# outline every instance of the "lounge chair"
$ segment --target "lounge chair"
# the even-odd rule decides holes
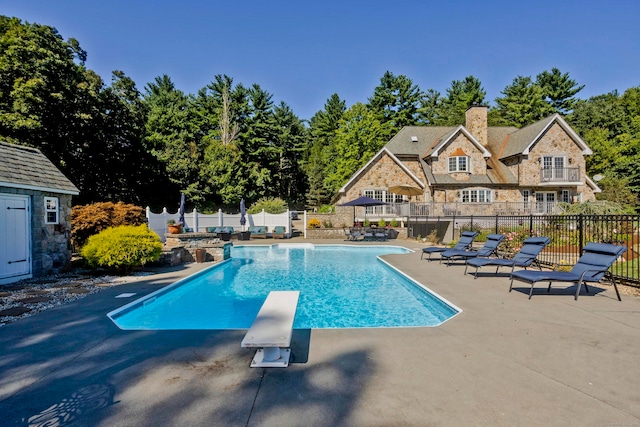
[[[492,256],[498,257],[497,250],[499,245],[505,237],[503,234],[490,234],[482,248],[478,249],[477,251],[467,250],[455,250],[453,249],[447,250],[441,253],[441,259],[447,259],[447,266],[449,266],[452,260],[467,260],[471,258],[482,257],[488,258]]]
[[[544,248],[550,243],[550,239],[544,235],[539,237],[533,237],[525,239],[522,247],[511,259],[501,258],[472,258],[467,260],[464,273],[466,274],[469,266],[476,267],[474,278],[477,278],[478,268],[485,266],[496,266],[496,270],[495,274],[497,274],[500,267],[511,267],[513,272],[514,267],[521,267],[526,268],[535,263],[541,269],[540,263],[537,261],[537,257]]]
[[[253,238],[259,238],[266,239],[267,235],[267,227],[263,226],[250,226],[248,231],[250,232],[250,237]]]
[[[272,231],[272,236],[274,239],[277,238],[281,239],[285,238],[285,226],[275,226],[273,232]]]
[[[444,252],[448,250],[465,250],[469,248],[479,233],[471,231],[464,231],[461,235],[460,239],[453,248],[441,247],[431,246],[433,247],[427,247],[422,249],[421,260],[425,254],[429,254],[428,260],[432,260],[431,259],[432,254],[436,253],[440,253]]]
[[[549,281],[547,292],[550,292],[552,282],[571,282],[577,285],[575,296],[575,300],[577,300],[580,292],[581,285],[583,284],[588,294],[587,282],[599,282],[604,276],[610,276],[619,301],[621,300],[619,292],[614,277],[608,270],[613,264],[627,249],[625,246],[621,246],[604,243],[589,243],[583,248],[583,253],[577,262],[569,272],[563,271],[531,271],[521,270],[512,272],[510,291],[512,290],[513,280],[516,280],[531,284],[529,295],[530,300],[535,283],[542,281]]]

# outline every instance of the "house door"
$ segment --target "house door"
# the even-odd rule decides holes
[[[31,271],[30,240],[31,235],[29,225],[30,200],[28,196],[20,196],[0,194],[0,283],[6,283],[23,278],[30,277]]]
[[[535,192],[536,200],[536,213],[552,213],[554,208],[556,204],[556,192]]]

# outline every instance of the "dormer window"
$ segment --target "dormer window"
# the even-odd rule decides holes
[[[469,172],[469,156],[454,156],[449,158],[449,172]]]
[[[470,166],[469,168],[470,161],[469,156],[467,156],[461,148],[457,148],[448,159],[448,172],[470,172]]]

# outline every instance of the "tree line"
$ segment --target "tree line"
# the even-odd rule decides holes
[[[245,85],[224,74],[215,75],[211,82],[192,95],[177,89],[168,74],[159,76],[139,90],[135,82],[121,71],[113,71],[110,84],[85,66],[87,55],[76,39],[64,40],[54,27],[22,22],[19,18],[0,17],[0,139],[41,149],[81,191],[74,204],[109,201],[158,207],[176,205],[180,192],[186,193],[189,205],[202,210],[236,206],[243,196],[249,205],[261,199],[279,197],[293,207],[319,207],[331,202],[339,188],[405,125],[464,125],[464,112],[472,105],[489,104],[482,84],[474,75],[453,81],[444,94],[432,89],[422,90],[408,77],[387,71],[366,101],[349,106],[335,92],[309,121],[300,119],[285,102],[274,104],[272,95],[256,84]],[[588,175],[602,174],[605,178],[600,183],[608,197],[633,206],[640,188],[640,87],[629,88],[621,95],[615,92],[580,100],[577,95],[585,87],[555,67],[534,76],[516,76],[489,108],[489,125],[522,127],[554,113],[561,113],[595,152],[587,160]]]

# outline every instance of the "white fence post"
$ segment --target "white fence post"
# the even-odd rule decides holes
[[[198,232],[198,225],[199,227],[198,220],[198,214],[196,208],[194,207],[193,211],[193,215],[194,221],[193,228],[194,232]]]
[[[303,233],[305,240],[307,237],[307,213],[305,209],[303,217]]]
[[[219,209],[218,212],[218,220],[221,228],[222,227],[224,226],[223,219],[223,214],[221,209]]]

